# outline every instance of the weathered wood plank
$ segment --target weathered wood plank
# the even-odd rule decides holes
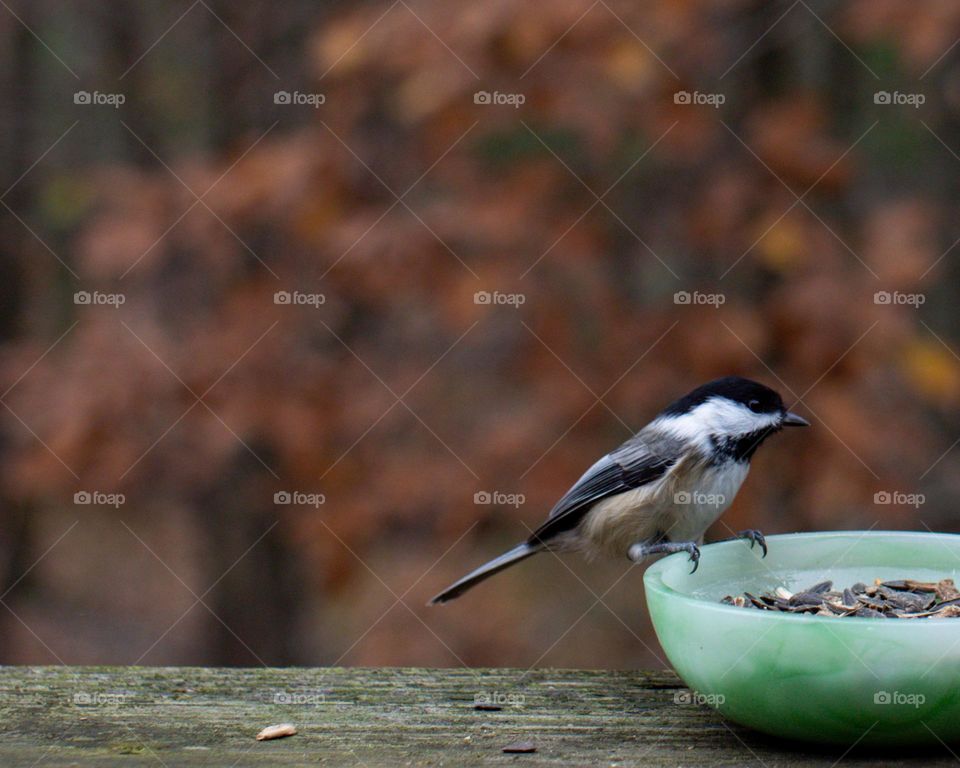
[[[869,755],[777,743],[722,721],[712,709],[674,701],[677,693],[685,690],[672,673],[550,670],[286,669],[0,667],[1,766],[109,766],[146,765],[186,766],[447,765],[593,765],[696,766],[700,765],[831,766],[843,755],[843,766],[877,764]],[[295,723],[300,733],[280,741],[258,742],[253,738],[262,727],[283,722]],[[533,741],[539,749],[535,754],[504,755],[501,747],[517,741]],[[944,748],[924,756],[924,765],[954,765],[956,759]],[[481,711],[474,708],[476,697],[499,700],[501,711]],[[915,756],[885,752],[884,764],[916,763]]]

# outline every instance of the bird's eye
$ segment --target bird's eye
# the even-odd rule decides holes
[[[762,410],[761,405],[759,400],[753,399],[748,402],[748,406],[751,411],[755,413],[761,413]]]

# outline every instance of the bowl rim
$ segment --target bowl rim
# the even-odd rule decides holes
[[[921,626],[942,627],[951,625],[950,621],[900,621],[880,620],[874,617],[838,616],[824,616],[774,611],[760,611],[744,612],[743,608],[679,591],[662,581],[664,572],[680,560],[688,561],[688,556],[682,552],[669,555],[652,564],[646,569],[643,579],[646,593],[657,592],[673,601],[680,601],[686,605],[712,609],[732,614],[736,613],[755,620],[790,621],[807,623],[842,620],[843,625],[867,623],[872,626],[897,627]],[[871,530],[846,530],[776,534],[764,537],[768,543],[787,540],[818,539],[885,539],[902,538],[928,541],[950,539],[960,541],[960,534],[928,531],[890,530],[877,531]],[[702,554],[710,549],[726,546],[743,546],[743,541],[725,540],[702,545],[700,549]],[[960,556],[958,556],[958,569],[960,569]],[[955,624],[960,628],[960,619]]]

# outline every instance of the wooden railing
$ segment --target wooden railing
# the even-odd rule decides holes
[[[465,766],[469,765],[684,766],[733,766],[860,765],[878,758],[839,748],[816,749],[753,734],[720,718],[714,710],[691,701],[690,693],[671,672],[476,669],[186,668],[0,667],[0,766],[168,766]],[[293,723],[297,735],[266,742],[254,738],[265,726]],[[922,765],[956,765],[956,759],[945,749],[923,757]],[[529,751],[503,752],[510,746]]]

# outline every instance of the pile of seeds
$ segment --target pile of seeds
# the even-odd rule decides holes
[[[825,581],[793,594],[781,586],[771,593],[764,593],[758,596],[746,592],[736,597],[726,596],[720,602],[740,607],[751,607],[763,610],[829,616],[851,616],[881,618],[947,618],[960,617],[960,594],[951,578],[936,582],[921,582],[907,579],[886,581],[877,580],[871,587],[859,582],[843,590],[834,590],[832,581]]]

